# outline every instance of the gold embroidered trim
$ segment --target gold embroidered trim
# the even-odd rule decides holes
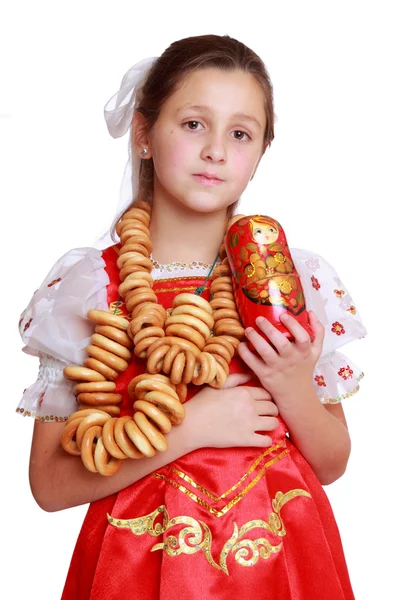
[[[343,400],[351,397],[359,391],[360,387],[358,384],[354,389],[349,392],[340,395],[335,398],[321,398],[321,402],[324,404],[335,404],[340,402]],[[357,377],[357,382],[361,381],[365,375],[363,372]]]
[[[281,443],[269,448],[256,459],[249,469],[241,478],[241,479],[228,490],[218,497],[199,484],[194,481],[190,476],[183,472],[175,468],[168,465],[166,469],[172,472],[187,482],[193,487],[197,489],[209,497],[214,501],[217,502],[225,498],[241,484],[254,470],[262,460],[266,456],[271,453],[285,446],[286,441],[281,442]]]
[[[64,422],[70,417],[60,417],[52,415],[50,415],[42,416],[38,415],[34,412],[29,411],[22,408],[17,408],[15,411],[23,416],[33,417],[37,420],[43,422]]]
[[[154,473],[153,476],[157,478],[165,481],[171,485],[171,486],[185,494],[195,502],[197,503],[214,516],[219,517],[223,516],[225,514],[234,506],[257,484],[264,474],[267,469],[268,468],[283,458],[289,453],[288,448],[281,453],[266,463],[254,479],[249,483],[245,489],[236,496],[220,510],[215,509],[205,501],[189,490],[184,485],[180,485],[166,476],[159,473]],[[211,495],[210,491],[207,495]]]
[[[162,550],[171,558],[182,554],[191,555],[201,551],[211,566],[229,575],[227,561],[231,553],[239,565],[246,567],[254,566],[260,558],[266,560],[273,554],[279,553],[283,545],[282,541],[274,545],[266,538],[249,539],[245,537],[249,532],[255,529],[262,529],[280,538],[286,536],[286,530],[280,514],[282,507],[288,502],[296,497],[301,496],[311,498],[309,493],[301,489],[295,489],[284,494],[278,491],[272,502],[272,511],[269,515],[268,522],[258,519],[250,521],[239,529],[236,523],[233,523],[234,530],[232,535],[225,543],[220,554],[218,564],[214,559],[212,553],[212,534],[208,525],[204,522],[189,516],[178,516],[171,519],[164,504],[149,514],[138,518],[125,520],[117,519],[107,514],[108,523],[117,528],[128,528],[134,535],[139,536],[147,533],[153,537],[158,537],[178,525],[184,525],[177,535],[168,535],[163,542],[156,544],[151,548],[151,552]],[[162,523],[154,521],[162,515]]]

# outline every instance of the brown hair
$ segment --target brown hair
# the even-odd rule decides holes
[[[238,69],[251,74],[257,79],[265,95],[266,126],[264,134],[264,144],[270,145],[274,137],[274,118],[272,85],[266,67],[258,55],[244,44],[229,36],[205,35],[186,38],[172,43],[156,61],[150,70],[141,92],[139,102],[136,110],[145,117],[146,128],[149,133],[157,120],[164,102],[174,93],[184,77],[198,69],[214,67],[228,71]],[[141,161],[139,177],[138,196],[133,203],[139,199],[151,203],[154,183],[154,168],[152,159]],[[235,202],[227,211],[228,218],[232,215],[237,205]]]

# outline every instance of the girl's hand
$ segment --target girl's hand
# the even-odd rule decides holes
[[[282,402],[312,388],[312,377],[315,366],[321,354],[324,336],[324,328],[311,310],[309,314],[311,326],[315,335],[313,343],[308,333],[290,314],[281,315],[281,321],[294,336],[294,342],[290,341],[266,319],[260,316],[256,320],[257,325],[271,343],[267,341],[252,328],[246,328],[246,335],[257,353],[251,351],[246,343],[240,343],[238,350],[239,354],[243,360],[256,375],[264,388],[270,392],[274,400],[280,407]]]
[[[270,393],[261,387],[251,387],[242,385],[251,379],[252,374],[233,374],[228,377],[225,385],[221,389],[216,389],[206,386],[186,405],[186,418],[184,424],[190,438],[187,443],[194,449],[209,447],[267,447],[271,445],[272,441],[268,435],[256,432],[273,431],[278,425],[278,410],[271,398]]]

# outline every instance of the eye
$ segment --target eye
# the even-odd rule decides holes
[[[246,139],[250,139],[250,136],[246,133],[240,130],[235,130],[233,133],[233,137],[238,140],[241,141]]]
[[[200,122],[193,120],[190,121],[186,122],[185,121],[184,126],[185,128],[190,130],[193,131],[199,130],[202,126],[203,127]]]
[[[254,234],[261,234],[262,232],[262,230],[260,229],[256,229],[255,231],[254,229]]]
[[[276,230],[273,228],[269,228],[270,233],[276,233]]]

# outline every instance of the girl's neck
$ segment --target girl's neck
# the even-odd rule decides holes
[[[153,246],[152,256],[159,264],[168,264],[172,262],[182,262],[186,263],[197,262],[212,264],[222,243],[227,221],[226,209],[212,213],[203,213],[195,212],[181,205],[159,202],[154,199],[150,226],[151,238]]]

